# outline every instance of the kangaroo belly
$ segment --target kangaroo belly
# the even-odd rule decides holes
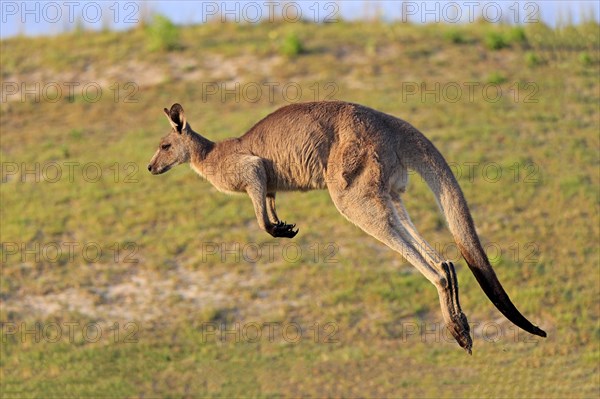
[[[270,192],[283,191],[294,191],[299,190],[304,191],[320,189],[326,188],[325,169],[326,171],[326,162],[319,159],[300,159],[297,157],[290,157],[287,159],[282,159],[277,162],[270,160],[266,160],[267,176],[267,187]]]
[[[263,158],[267,172],[268,188],[271,191],[312,190],[326,188],[326,172],[331,143],[331,139],[319,127],[313,126],[312,129],[301,129],[297,131],[289,130],[287,138],[279,140],[273,140],[267,145],[253,148],[253,154]]]

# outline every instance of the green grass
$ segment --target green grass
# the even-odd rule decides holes
[[[0,113],[2,178],[0,211],[2,251],[0,380],[3,397],[181,397],[288,397],[292,396],[415,397],[596,397],[599,391],[598,370],[600,330],[598,296],[599,102],[597,23],[559,29],[529,24],[522,33],[502,25],[474,24],[462,27],[400,24],[342,22],[315,26],[306,23],[242,25],[213,23],[178,28],[177,52],[164,47],[148,52],[145,26],[126,32],[82,32],[51,37],[10,39],[2,42],[2,78],[7,82],[98,81],[104,93],[97,103],[86,101],[80,90],[55,102],[3,101]],[[152,176],[144,169],[168,126],[161,109],[180,101],[193,128],[214,140],[240,135],[269,112],[289,102],[280,89],[289,82],[299,85],[302,101],[330,98],[358,102],[404,118],[424,132],[453,164],[484,245],[501,251],[493,257],[495,270],[517,307],[550,334],[544,341],[514,329],[488,301],[462,259],[458,258],[433,197],[419,176],[412,175],[405,202],[419,231],[446,257],[456,261],[461,288],[461,304],[475,331],[473,357],[467,355],[439,329],[442,320],[435,288],[399,256],[346,221],[336,210],[326,191],[278,194],[278,213],[285,221],[297,223],[301,233],[292,240],[274,240],[258,228],[249,198],[220,194],[183,165],[162,176]],[[285,340],[279,329],[271,341],[265,327],[258,342],[207,339],[206,325],[248,326],[270,324],[303,328],[302,340]],[[277,83],[270,99],[267,90],[254,102],[220,92],[206,97],[206,82]],[[9,334],[11,326],[32,328],[36,322],[49,329],[56,322],[64,328],[62,337]],[[306,51],[291,59],[281,53],[281,44],[292,30]],[[79,243],[72,260],[65,252],[53,259],[52,244]],[[486,42],[492,30],[511,44],[498,52]],[[82,335],[85,325],[99,326],[103,333],[96,343]],[[32,253],[14,252],[9,242],[46,252],[37,261]],[[442,93],[457,82],[463,96],[451,103]],[[495,102],[481,89],[492,82],[503,91]],[[21,182],[22,164],[32,170],[38,162],[41,176],[30,173]],[[81,253],[81,247],[96,244],[103,250],[99,255]],[[421,83],[431,91],[439,82],[440,100],[422,92]],[[72,339],[66,333],[65,323],[78,323]],[[63,175],[54,183],[52,165],[60,165]],[[419,89],[414,95],[402,96],[409,82]],[[125,89],[126,82],[135,82],[136,91]],[[70,175],[66,162],[76,162]],[[477,82],[469,98],[469,82]]]

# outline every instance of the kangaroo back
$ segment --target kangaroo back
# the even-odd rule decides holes
[[[528,332],[539,336],[546,337],[546,333],[526,319],[514,305],[499,281],[481,245],[465,198],[460,187],[447,163],[441,154],[425,136],[415,129],[411,135],[411,150],[408,155],[408,167],[420,174],[434,193],[439,206],[447,221],[450,230],[461,253],[481,287],[491,301],[501,313],[517,326]]]

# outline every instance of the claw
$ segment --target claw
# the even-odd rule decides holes
[[[274,224],[269,232],[273,237],[279,237],[292,238],[298,233],[299,229],[294,230],[295,224],[288,224],[284,221],[279,221],[278,223]]]

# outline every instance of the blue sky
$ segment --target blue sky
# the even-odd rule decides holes
[[[126,29],[134,26],[143,15],[153,12],[164,14],[178,24],[200,23],[227,13],[228,18],[251,22],[261,17],[265,19],[273,16],[294,22],[301,14],[304,19],[321,20],[330,16],[340,16],[345,19],[371,18],[378,14],[387,19],[416,22],[433,22],[466,23],[476,18],[483,18],[493,22],[499,20],[522,23],[527,23],[534,20],[535,12],[539,11],[542,21],[554,26],[568,21],[578,22],[583,18],[600,20],[600,6],[598,1],[427,1],[366,1],[362,0],[348,1],[296,1],[274,0],[240,1],[118,1],[4,1],[0,2],[0,38],[7,38],[21,33],[27,35],[51,35],[74,29],[78,23],[89,29],[99,29],[107,25],[114,29]]]

